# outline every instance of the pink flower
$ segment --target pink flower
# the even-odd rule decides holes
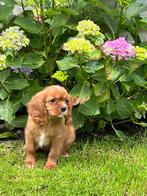
[[[124,37],[121,37],[115,40],[106,41],[102,47],[102,49],[105,55],[107,56],[111,56],[113,60],[127,60],[132,57],[135,57],[135,47],[126,41]]]

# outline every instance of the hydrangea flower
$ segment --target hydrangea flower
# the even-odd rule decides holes
[[[100,27],[93,22],[94,21],[88,20],[83,20],[79,22],[77,26],[77,30],[79,31],[79,36],[85,37],[83,36],[87,35],[90,35],[97,36],[101,34],[100,31]]]
[[[33,71],[31,68],[27,67],[20,67],[22,68],[15,67],[11,67],[12,71],[16,73],[20,73],[18,72],[28,75],[30,75]]]
[[[64,42],[63,48],[64,50],[69,51],[74,54],[77,53],[86,53],[91,52],[95,50],[95,47],[87,40],[83,38],[76,38],[75,36],[75,38],[68,40],[65,44]]]
[[[51,77],[56,79],[61,82],[65,82],[63,81],[67,80],[68,76],[66,72],[60,71],[56,71]]]
[[[135,48],[136,54],[136,58],[139,60],[143,60],[147,59],[147,49],[142,47],[136,46]]]
[[[132,57],[135,57],[135,47],[126,41],[124,37],[121,37],[115,40],[106,41],[103,45],[102,48],[103,51],[106,56],[111,56],[113,60],[127,60]]]
[[[3,70],[7,68],[6,61],[6,56],[4,54],[0,54],[0,70]]]
[[[25,46],[29,45],[29,39],[24,35],[24,31],[22,30],[17,26],[12,26],[14,27],[9,27],[9,28],[2,32],[2,36],[0,36],[0,47],[3,51],[8,50],[19,51],[19,50],[23,48],[21,47],[27,47]]]

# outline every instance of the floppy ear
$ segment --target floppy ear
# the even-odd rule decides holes
[[[67,125],[71,125],[72,123],[72,108],[76,105],[84,103],[80,98],[76,97],[74,97],[70,96],[68,106],[68,113],[65,117],[65,124]]]
[[[47,112],[45,108],[45,94],[44,96],[41,92],[37,94],[31,99],[32,100],[28,103],[28,107],[27,105],[29,115],[30,115],[35,123],[41,125],[46,124],[48,120]]]

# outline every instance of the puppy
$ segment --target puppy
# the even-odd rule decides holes
[[[66,154],[70,146],[75,140],[75,131],[74,127],[72,123],[72,108],[74,103],[72,99],[66,90],[62,87],[57,85],[47,87],[35,95],[28,104],[28,119],[25,130],[25,165],[28,167],[34,168],[36,164],[36,152],[39,148],[49,152],[47,161],[44,167],[50,169],[56,167],[57,161],[61,154],[67,155]]]

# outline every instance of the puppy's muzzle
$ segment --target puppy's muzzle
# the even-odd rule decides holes
[[[67,108],[65,107],[61,107],[60,110],[62,113],[66,112]]]

